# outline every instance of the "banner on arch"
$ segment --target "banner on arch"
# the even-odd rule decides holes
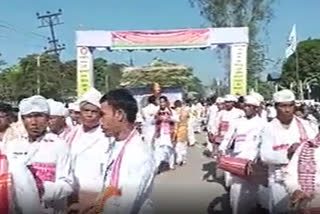
[[[231,62],[230,83],[230,93],[234,95],[240,95],[242,96],[247,94],[247,44],[233,44],[235,45],[231,45]]]
[[[90,89],[93,85],[93,57],[92,53],[88,47],[78,47],[77,50],[77,94],[79,98],[81,96]]]

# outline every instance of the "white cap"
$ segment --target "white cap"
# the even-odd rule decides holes
[[[252,95],[248,95],[244,97],[244,103],[247,104],[259,107],[260,105],[260,100],[256,97]]]
[[[39,95],[37,95],[21,100],[19,107],[21,115],[27,115],[31,113],[42,113],[49,114],[50,110],[47,100],[43,97]]]
[[[250,96],[251,95],[257,98],[260,102],[264,102],[264,97],[260,94],[256,92],[250,92]]]
[[[49,105],[50,109],[50,115],[55,116],[60,116],[67,117],[68,115],[68,111],[65,107],[63,103],[59,102],[56,101],[52,99],[48,99],[47,101]]]
[[[224,103],[224,99],[222,97],[219,97],[216,99],[216,103],[219,104]]]
[[[295,97],[294,93],[290,90],[286,89],[279,91],[273,94],[273,99],[275,103],[290,102],[291,102],[295,101]]]
[[[80,112],[80,107],[78,102],[73,102],[75,103],[69,103],[68,108],[70,110],[77,111],[75,112]]]
[[[84,95],[80,98],[79,102],[80,104],[80,108],[83,104],[89,103],[96,106],[100,108],[100,99],[102,98],[102,94],[94,88],[91,88],[90,90],[83,94]]]
[[[226,102],[237,102],[238,100],[236,96],[235,95],[227,94],[229,95],[225,95],[224,100]]]

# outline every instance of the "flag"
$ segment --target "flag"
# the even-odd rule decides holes
[[[286,58],[289,58],[296,50],[297,42],[296,29],[296,25],[294,24],[292,28],[292,30],[289,36],[287,43],[287,47],[285,55]]]

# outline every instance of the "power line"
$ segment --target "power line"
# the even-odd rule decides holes
[[[48,53],[53,53],[58,56],[59,56],[61,51],[65,49],[65,44],[60,45],[59,42],[59,41],[56,37],[55,31],[54,30],[54,26],[63,24],[64,23],[60,22],[59,16],[63,15],[62,14],[62,10],[60,8],[57,13],[52,13],[49,11],[47,11],[45,15],[41,15],[38,13],[36,14],[38,19],[41,21],[41,26],[40,24],[39,28],[49,27],[50,28],[51,38],[48,38],[49,46],[50,46],[48,50],[45,51]]]
[[[5,21],[1,20],[0,21],[0,28],[4,28],[8,30],[10,30],[14,32],[19,33],[19,35],[24,35],[25,37],[27,33],[29,36],[33,36],[35,38],[39,39],[39,38],[43,39],[47,39],[47,37],[43,35],[32,31],[28,31],[24,29],[20,28],[17,27]],[[22,33],[24,34],[21,34]]]

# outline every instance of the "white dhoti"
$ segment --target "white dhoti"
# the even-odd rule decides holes
[[[185,142],[177,142],[175,149],[176,155],[176,160],[177,164],[184,163],[186,163],[187,157],[187,143]]]
[[[195,122],[194,118],[190,118],[188,122],[188,141],[190,146],[193,146],[194,145],[196,140],[195,139],[194,129],[193,124],[194,126],[194,120]]]
[[[287,213],[289,210],[289,196],[284,184],[275,182],[271,182],[269,183],[270,193],[270,202],[269,207],[270,213]]]
[[[226,187],[230,187],[233,181],[232,176],[230,172],[225,171],[224,173],[225,185]]]
[[[194,129],[195,132],[200,133],[201,131],[201,127],[202,119],[200,118],[196,118],[198,119],[195,119],[193,123]]]
[[[169,163],[170,168],[174,168],[175,160],[175,151],[172,145],[171,140],[171,136],[168,134],[162,134],[160,137],[155,140],[155,154],[156,166],[159,167],[161,163],[161,162],[165,162]]]
[[[155,125],[151,124],[145,124],[142,129],[142,132],[144,139],[145,142],[151,145],[155,132]]]
[[[258,185],[254,184],[251,182],[244,179],[242,179],[234,175],[232,180],[233,180],[230,191],[230,202],[232,209],[232,213],[235,214],[247,214],[251,212],[252,210],[256,208],[256,205],[258,201],[257,199],[258,191]]]

